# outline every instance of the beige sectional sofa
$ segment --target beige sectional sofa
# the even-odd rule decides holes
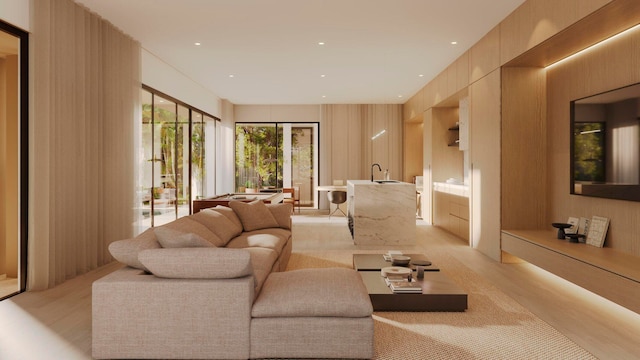
[[[135,238],[113,242],[109,248],[114,258],[128,265],[94,282],[92,297],[92,352],[95,359],[135,358],[174,359],[322,358],[369,358],[373,356],[373,326],[371,302],[359,276],[353,269],[308,269],[284,272],[292,250],[290,204],[266,204],[258,201],[253,203],[231,202],[229,208],[219,207],[205,210],[146,231]]]

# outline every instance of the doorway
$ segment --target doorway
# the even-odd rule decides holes
[[[300,207],[316,209],[318,202],[318,193],[316,189],[318,185],[318,123],[285,123],[236,123],[235,181],[236,187],[236,192],[267,191],[271,189],[294,188],[298,189]]]
[[[28,42],[28,33],[0,21],[0,300],[24,291],[26,287],[27,193],[28,123]]]

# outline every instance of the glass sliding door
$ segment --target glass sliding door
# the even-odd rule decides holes
[[[307,207],[316,208],[317,200],[317,191],[316,191],[318,175],[317,174],[318,165],[317,158],[317,124],[286,124],[291,127],[290,148],[290,171],[291,187],[299,187],[300,203],[301,207]]]
[[[28,119],[29,115],[28,104],[28,33],[0,21],[0,300],[26,290],[28,198]]]
[[[251,192],[294,187],[299,189],[301,207],[317,208],[317,194],[316,196],[318,160],[317,161],[318,123],[236,123],[236,173],[235,180],[237,192]]]
[[[140,177],[138,181],[138,233],[154,226],[159,226],[191,213],[192,200],[205,196],[207,180],[207,174],[215,177],[215,169],[205,172],[206,129],[211,132],[211,139],[215,138],[215,126],[205,126],[205,120],[215,123],[217,119],[165,95],[156,93],[146,87],[142,92],[142,123],[140,145]],[[215,156],[215,151],[210,151],[210,156]]]

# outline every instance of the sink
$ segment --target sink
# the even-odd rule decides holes
[[[398,183],[401,181],[393,180],[375,180],[374,182],[381,184],[388,183]]]

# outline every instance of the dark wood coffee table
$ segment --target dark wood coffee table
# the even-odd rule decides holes
[[[375,311],[442,311],[461,312],[467,310],[467,294],[441,271],[425,271],[423,279],[416,279],[422,286],[422,294],[394,294],[386,284],[380,273],[380,269],[392,265],[383,259],[381,254],[354,254],[354,267],[360,274],[366,287]],[[384,260],[380,263],[381,267],[375,270],[369,261],[376,261],[374,257],[362,256],[361,255],[378,256]],[[412,257],[418,254],[407,254],[414,259],[419,259]],[[413,271],[413,275],[415,278],[417,272]]]

